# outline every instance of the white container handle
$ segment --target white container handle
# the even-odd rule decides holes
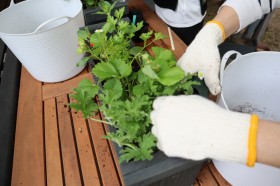
[[[226,64],[228,63],[228,59],[233,55],[236,54],[236,59],[237,59],[241,56],[242,56],[239,52],[231,50],[231,51],[226,52],[223,57],[221,61],[220,70],[220,84],[222,88],[223,81],[223,77],[225,68],[226,68]],[[221,100],[223,103],[223,104],[228,111],[229,109],[227,105],[223,95],[223,91],[221,89],[221,93],[220,96]]]
[[[69,21],[71,18],[72,17],[67,16],[63,16],[61,17],[53,18],[44,22],[37,27],[34,32],[30,33],[33,34],[35,34],[37,32],[42,28],[48,24],[57,20],[65,18]]]
[[[9,8],[10,7],[11,7],[15,5],[14,0],[11,0]]]

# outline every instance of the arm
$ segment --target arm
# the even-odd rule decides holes
[[[258,162],[278,167],[280,168],[280,123],[272,122],[273,121],[260,120],[259,125],[259,127],[257,139],[257,162]]]
[[[219,11],[219,13],[215,16],[214,20],[216,20],[222,24],[224,28],[226,37],[228,37],[237,31],[239,27],[239,21],[238,16],[235,10],[232,8],[228,6],[223,6]]]
[[[238,17],[240,23],[237,30],[236,31],[238,32],[244,28],[258,19],[259,19],[265,14],[269,13],[273,10],[277,8],[280,8],[280,0],[245,0],[247,1],[241,0],[227,0],[222,6],[221,8],[227,7],[231,7],[236,13]],[[218,12],[219,15],[222,12]]]
[[[269,0],[261,0],[261,6],[258,0],[227,0],[222,6],[215,17],[212,22],[206,24],[202,29],[197,35],[186,51],[178,61],[177,65],[181,67],[186,73],[191,73],[202,72],[204,75],[204,79],[207,86],[212,94],[215,95],[219,94],[221,89],[219,80],[218,75],[219,74],[220,56],[218,46],[220,44],[228,37],[232,34],[239,31],[246,26],[256,20],[262,17],[263,14],[270,12],[270,5]],[[280,7],[280,0],[271,0],[271,9],[278,8]]]

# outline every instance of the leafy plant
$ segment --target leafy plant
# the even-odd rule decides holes
[[[103,2],[101,14],[107,14],[107,20],[101,30],[96,30],[93,34],[87,29],[78,31],[79,45],[78,52],[87,54],[77,65],[82,65],[91,59],[98,61],[92,70],[93,75],[98,78],[97,85],[88,80],[82,80],[71,96],[75,101],[69,105],[75,109],[82,112],[84,117],[89,119],[96,120],[93,116],[96,112],[101,111],[107,120],[103,121],[117,130],[109,133],[104,137],[113,141],[122,147],[120,161],[141,160],[152,159],[152,154],[156,148],[156,139],[151,132],[151,126],[150,113],[152,109],[152,103],[155,98],[159,96],[179,94],[194,94],[193,85],[199,85],[199,82],[192,80],[193,76],[189,74],[187,76],[182,69],[176,66],[176,58],[170,50],[158,47],[152,47],[152,51],[153,55],[149,54],[145,49],[155,41],[165,38],[161,33],[155,33],[151,31],[142,34],[140,37],[143,41],[143,46],[133,46],[132,39],[135,33],[144,25],[140,22],[135,25],[122,19],[124,8],[115,11],[113,15],[110,13],[114,6],[107,2]],[[96,96],[100,102],[93,102]]]
[[[86,8],[90,8],[99,6],[100,3],[104,2],[104,0],[82,0],[82,3]]]

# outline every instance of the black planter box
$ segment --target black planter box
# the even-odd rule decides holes
[[[188,186],[193,184],[200,171],[203,166],[208,160],[196,161],[188,160],[177,158],[170,158],[166,156],[163,152],[159,151],[154,154],[152,160],[141,161],[135,162],[122,162],[120,165],[122,172],[124,180],[126,186],[142,186],[146,185],[153,186]],[[115,149],[119,157],[119,153],[120,148],[115,143]]]
[[[97,8],[92,8],[84,9],[83,11],[84,13],[85,25],[90,25],[103,22],[106,22],[107,15],[94,14],[97,12],[102,10],[101,9],[100,7],[95,7]],[[114,11],[119,9],[123,7],[125,7],[124,17],[126,17],[127,16],[129,11],[128,10],[128,4],[124,1],[125,2],[120,2],[116,3],[115,7],[114,8],[112,11],[113,14],[114,12]]]

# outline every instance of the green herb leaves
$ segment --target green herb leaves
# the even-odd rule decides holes
[[[192,80],[193,75],[186,75],[182,69],[176,66],[176,58],[170,50],[158,47],[151,47],[153,56],[144,50],[148,47],[155,41],[166,38],[160,33],[154,33],[152,30],[146,33],[142,33],[140,37],[143,41],[143,46],[133,46],[132,42],[135,32],[141,29],[144,23],[140,22],[135,25],[123,20],[122,21],[123,9],[114,12],[113,17],[110,11],[113,7],[105,2],[101,14],[107,14],[107,21],[101,30],[97,30],[91,34],[88,29],[78,31],[79,45],[79,52],[88,54],[77,64],[82,65],[91,60],[95,60],[95,65],[92,69],[93,75],[99,79],[97,85],[87,80],[83,80],[79,85],[71,96],[75,101],[69,105],[78,111],[82,112],[85,118],[93,119],[94,114],[98,111],[102,112],[110,125],[116,129],[103,137],[113,141],[122,147],[120,161],[143,160],[148,160],[152,159],[152,154],[156,147],[156,139],[151,132],[151,128],[150,113],[152,109],[152,103],[156,97],[177,94],[193,94],[193,85],[199,85],[199,82]],[[100,101],[99,105],[93,101],[96,95]]]

